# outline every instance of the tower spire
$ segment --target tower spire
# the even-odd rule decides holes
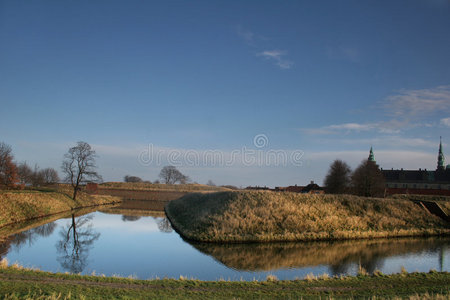
[[[440,143],[439,147],[438,158],[437,169],[439,170],[443,170],[445,167],[445,160],[442,147],[442,137],[440,137]]]
[[[371,146],[369,155],[368,160],[370,162],[374,162],[374,163],[376,162],[374,156],[372,146]]]

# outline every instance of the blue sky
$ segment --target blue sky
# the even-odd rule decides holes
[[[16,160],[59,169],[63,154],[79,140],[89,142],[97,152],[99,171],[107,181],[120,180],[128,174],[155,181],[162,166],[170,162],[196,181],[204,184],[209,178],[218,184],[275,186],[307,183],[311,180],[321,183],[330,163],[336,158],[345,159],[353,168],[368,155],[369,148],[373,145],[377,162],[384,168],[436,168],[438,137],[443,135],[444,151],[450,138],[450,2],[444,0],[365,1],[5,1],[0,0],[0,140],[12,145]],[[214,163],[207,159],[210,153],[216,154]],[[264,143],[255,145],[255,136]],[[272,160],[274,152],[282,156]],[[148,160],[150,148],[154,159]]]

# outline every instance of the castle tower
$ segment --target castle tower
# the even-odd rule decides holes
[[[437,170],[444,170],[445,168],[445,160],[442,148],[442,139],[440,136],[440,142],[438,155]]]
[[[368,156],[368,161],[371,162],[376,163],[374,156],[372,146],[370,149],[369,158]]]

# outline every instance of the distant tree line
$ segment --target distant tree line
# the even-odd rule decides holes
[[[51,168],[40,169],[37,164],[32,168],[25,162],[15,163],[11,147],[3,142],[0,142],[0,188],[13,188],[19,186],[23,187],[26,186],[32,186],[36,187],[55,184],[59,182],[60,180],[58,173],[55,169]]]
[[[40,186],[51,185],[60,182],[60,178],[57,171],[52,168],[48,168],[40,169],[37,163],[32,169],[26,162],[16,163],[15,164],[11,146],[0,141],[0,188],[13,188],[29,186]],[[79,191],[81,186],[89,182],[98,182],[102,180],[101,176],[96,171],[96,167],[95,160],[97,156],[95,152],[88,143],[80,141],[74,146],[70,148],[63,158],[61,169],[64,175],[63,182],[69,183],[73,188],[73,199],[75,200]]]
[[[341,160],[336,160],[331,164],[324,181],[325,191],[332,194],[353,194],[368,197],[383,197],[385,189],[385,180],[381,171],[376,163],[368,160],[363,160],[357,168],[352,173],[352,171],[348,164]]]

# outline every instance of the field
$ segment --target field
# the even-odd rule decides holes
[[[179,199],[170,202],[166,207],[166,212],[174,228],[189,240],[208,242],[249,242],[300,241],[412,236],[446,235],[450,234],[450,230],[447,223],[410,201],[401,199],[389,199],[367,198],[350,195],[316,195],[289,193],[278,193],[266,191],[237,191],[208,194],[189,194]]]
[[[449,299],[450,274],[433,271],[429,273],[403,273],[391,275],[384,275],[378,271],[371,275],[367,275],[362,272],[357,277],[335,277],[331,278],[325,274],[319,277],[309,276],[303,280],[279,281],[273,276],[268,276],[266,281],[253,281],[249,282],[239,281],[232,282],[224,281],[209,282],[182,278],[178,279],[142,280],[97,276],[87,276],[64,274],[57,274],[39,271],[23,269],[18,266],[7,266],[4,261],[0,265],[0,290],[3,298],[8,299],[38,298],[43,299],[128,299],[132,298],[147,299],[283,299],[318,299],[361,298],[372,299],[387,298],[400,299],[406,297],[412,299]]]

